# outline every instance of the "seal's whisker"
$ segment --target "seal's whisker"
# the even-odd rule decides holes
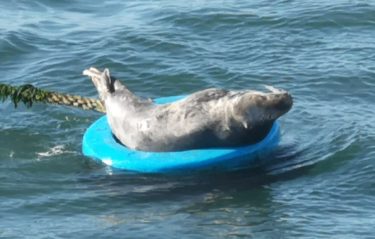
[[[274,86],[266,85],[263,86],[272,93],[285,93],[286,91],[282,89],[275,88]]]

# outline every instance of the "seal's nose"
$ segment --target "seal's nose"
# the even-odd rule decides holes
[[[279,93],[274,95],[274,108],[284,113],[288,112],[291,108],[293,104],[293,99],[291,95],[287,92],[282,92],[284,93]]]

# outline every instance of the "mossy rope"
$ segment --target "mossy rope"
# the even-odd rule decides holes
[[[33,86],[34,85],[28,84],[17,86],[13,86],[5,84],[0,83],[0,100],[4,101],[9,99],[13,102],[15,107],[21,102],[27,107],[31,107],[34,102],[38,102],[71,106],[81,108],[87,110],[92,110],[100,112],[105,113],[105,108],[102,102],[98,99],[84,97],[72,95],[49,91],[43,90]]]

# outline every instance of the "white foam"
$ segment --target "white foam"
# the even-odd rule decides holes
[[[39,152],[35,153],[38,155],[38,160],[40,160],[42,158],[54,156],[59,155],[66,153],[73,153],[73,151],[71,151],[65,150],[65,146],[63,145],[56,145],[44,152]]]
[[[112,166],[113,163],[111,159],[110,158],[106,158],[102,160],[103,163],[109,166]]]

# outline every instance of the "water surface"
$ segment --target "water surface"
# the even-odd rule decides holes
[[[93,97],[97,95],[90,80],[80,74],[88,66],[107,67],[132,90],[141,96],[156,97],[184,94],[211,87],[234,89],[261,89],[263,85],[270,85],[289,90],[294,97],[295,104],[291,112],[281,119],[282,139],[280,147],[261,169],[237,172],[178,176],[146,175],[114,170],[84,157],[81,152],[81,139],[85,130],[100,114],[66,107],[36,104],[30,110],[24,107],[14,108],[10,102],[0,103],[0,237],[7,238],[194,238],[371,238],[375,233],[375,182],[375,125],[375,3],[371,1],[275,1],[271,4],[266,1],[142,1],[98,0],[87,1],[16,0],[0,2],[0,83],[16,84],[30,83],[45,89]]]

